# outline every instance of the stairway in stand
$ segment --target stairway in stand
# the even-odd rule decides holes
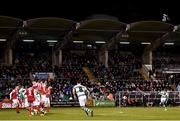
[[[96,79],[93,73],[89,67],[83,67],[83,70],[88,77],[91,82],[92,80],[93,84],[96,80]]]

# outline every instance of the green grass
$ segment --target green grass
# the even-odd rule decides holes
[[[92,108],[94,111],[94,117],[89,117],[79,108],[63,108],[59,107],[61,108],[51,108],[49,113],[44,116],[38,116],[40,115],[33,116],[29,116],[27,111],[22,109],[20,114],[16,114],[15,110],[13,109],[1,109],[0,112],[0,120],[180,120],[180,107],[174,107],[168,108],[167,112],[166,110],[165,112],[163,108],[154,107],[150,108],[137,107],[121,108],[108,108],[104,107],[100,108],[101,107]]]

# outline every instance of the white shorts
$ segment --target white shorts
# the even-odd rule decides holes
[[[13,107],[14,106],[18,106],[19,104],[19,100],[17,99],[13,99],[12,102]]]
[[[29,107],[28,99],[26,97],[24,100],[24,107]]]
[[[41,102],[42,104],[45,103],[46,99],[46,95],[41,95]]]
[[[85,106],[86,102],[86,96],[81,96],[78,98],[79,102],[79,103],[81,107]]]
[[[161,98],[161,103],[166,103],[167,98]]]
[[[33,103],[33,106],[40,106],[40,101],[36,101],[36,99]]]
[[[50,107],[50,100],[47,96],[44,103],[45,108],[46,107]]]

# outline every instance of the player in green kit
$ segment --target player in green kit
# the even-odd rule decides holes
[[[89,96],[89,92],[86,87],[80,84],[80,82],[77,82],[77,86],[76,84],[73,88],[73,92],[74,98],[75,100],[77,96],[79,101],[80,106],[85,112],[88,116],[89,114],[90,113],[93,118],[93,110],[92,110],[88,108],[87,108],[85,104],[86,104],[87,97]]]
[[[17,96],[19,96],[21,107],[24,102],[25,104],[25,99],[26,89],[22,86],[19,91],[19,95]]]

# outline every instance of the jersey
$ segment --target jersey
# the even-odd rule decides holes
[[[21,88],[19,91],[19,95],[20,99],[24,99],[25,98],[26,90],[27,89]]]
[[[28,100],[28,102],[32,103],[35,99],[34,96],[34,89],[30,87],[28,90],[27,94]]]
[[[51,89],[46,88],[46,97],[49,98],[51,93]]]
[[[161,98],[168,98],[169,96],[168,92],[164,91],[162,91],[160,92]]]
[[[42,95],[45,95],[46,93],[46,84],[44,82],[41,86],[41,87],[40,91]]]
[[[88,91],[86,87],[80,84],[78,84],[74,86],[73,89],[76,94],[78,97],[78,98],[82,96],[86,96],[87,91]]]
[[[34,98],[38,100],[42,99],[41,98],[41,94],[38,92],[39,91],[34,89],[33,91],[34,95]]]
[[[14,89],[10,94],[10,99],[18,99],[18,93],[19,91]]]

